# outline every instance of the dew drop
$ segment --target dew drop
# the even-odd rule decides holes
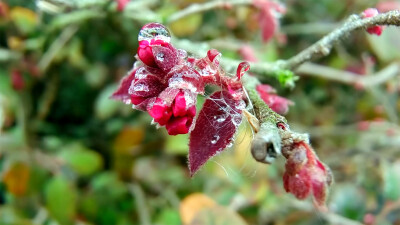
[[[148,73],[144,67],[140,67],[139,70],[138,68],[135,74],[135,78],[138,79],[143,79],[147,77],[148,75]]]
[[[232,116],[232,122],[236,127],[239,126],[242,120],[241,114],[236,114]]]
[[[214,135],[213,139],[211,140],[211,144],[216,144],[217,142],[220,138],[220,136],[218,135]]]
[[[163,25],[159,23],[149,23],[142,27],[142,28],[139,33],[138,40],[141,41],[145,40],[150,42],[152,40],[161,40],[168,43],[170,42],[170,34],[167,28]]]
[[[178,49],[178,56],[183,59],[185,59],[187,56],[187,52],[186,51],[182,49]]]
[[[164,60],[164,56],[165,58],[164,53],[160,52],[158,54],[157,52],[156,58],[158,61],[163,62]]]

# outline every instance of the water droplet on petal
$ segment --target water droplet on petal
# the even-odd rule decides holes
[[[240,114],[234,114],[236,115],[232,115],[232,122],[236,127],[239,126],[242,120],[242,115]]]
[[[158,54],[157,52],[156,58],[158,61],[163,62],[164,60],[164,53],[160,52]]]
[[[139,33],[138,40],[141,41],[145,40],[150,42],[152,40],[161,40],[165,42],[170,43],[170,34],[167,28],[163,25],[159,23],[149,23],[142,27],[142,28]]]
[[[182,49],[178,49],[178,54],[177,52],[178,56],[179,57],[183,59],[187,58],[187,52],[186,51]]]
[[[211,140],[211,144],[216,144],[217,142],[220,138],[220,136],[218,135],[214,135],[213,139]]]
[[[139,67],[141,68],[138,68],[135,74],[135,78],[138,79],[142,79],[146,78],[149,74],[149,72],[143,67]]]

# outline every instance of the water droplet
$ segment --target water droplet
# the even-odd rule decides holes
[[[233,146],[233,142],[231,142],[225,147],[228,148],[229,148]]]
[[[141,41],[145,40],[150,42],[152,39],[157,40],[161,40],[168,43],[170,42],[170,34],[168,30],[164,25],[157,23],[150,23],[144,26],[143,26],[139,33],[138,40]]]
[[[165,58],[164,53],[160,52],[158,54],[157,52],[156,58],[158,61],[163,62],[164,60],[164,56]]]
[[[149,73],[148,72],[144,67],[140,67],[140,68],[136,70],[135,77],[137,79],[143,79],[147,77]]]
[[[128,92],[129,94],[133,94],[135,92],[139,92],[143,91],[147,92],[149,91],[149,87],[147,85],[140,83],[138,84],[136,84],[130,87]]]
[[[242,120],[242,115],[240,114],[236,114],[232,116],[232,122],[235,126],[239,126]]]
[[[220,138],[220,136],[218,135],[214,135],[213,139],[211,140],[211,144],[216,144],[217,142]]]
[[[182,49],[178,49],[178,56],[183,59],[185,59],[187,56],[187,52],[186,51]]]

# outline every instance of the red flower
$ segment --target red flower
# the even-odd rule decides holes
[[[379,14],[378,10],[375,8],[367,8],[363,13],[364,18],[374,17],[375,16]],[[368,27],[367,30],[368,33],[373,34],[380,36],[383,30],[383,26],[371,26],[373,27]]]
[[[287,161],[285,167],[285,172],[283,178],[285,191],[293,194],[297,199],[304,199],[311,194],[313,195],[315,203],[319,206],[324,205],[328,191],[328,187],[332,181],[332,177],[329,169],[325,165],[320,162],[315,153],[309,145],[303,141],[295,144],[294,143],[293,150],[286,154]]]
[[[195,105],[196,101],[195,96],[190,93],[190,91],[168,89],[170,90],[166,90],[169,94],[161,94],[160,96],[148,110],[149,113],[159,125],[166,125],[167,130],[170,135],[184,134],[189,132],[193,121],[193,119],[196,113],[196,109]],[[176,94],[171,103],[171,94],[173,95],[174,92]],[[167,96],[168,99],[163,99],[162,96]]]

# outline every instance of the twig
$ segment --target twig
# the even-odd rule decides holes
[[[143,191],[139,185],[137,184],[131,184],[129,187],[131,192],[134,197],[136,202],[138,215],[140,223],[140,224],[145,225],[149,225],[151,224],[150,217],[146,204],[145,197]]]
[[[192,14],[193,14],[219,8],[229,8],[235,5],[247,5],[252,4],[252,0],[233,0],[227,1],[217,0],[219,1],[215,1],[207,2],[203,4],[193,4],[188,7],[173,14],[168,18],[166,23],[169,24]]]
[[[356,84],[360,85],[365,88],[378,85],[383,83],[394,77],[399,74],[400,70],[400,66],[395,63],[391,64],[377,73],[372,75],[361,75],[353,73],[324,66],[311,63],[304,63],[295,70],[295,72],[300,74],[312,76],[319,77],[347,84]]]
[[[325,56],[329,54],[331,50],[333,45],[337,42],[343,37],[348,36],[350,32],[354,31],[361,28],[367,28],[371,26],[378,25],[393,25],[400,26],[400,11],[391,11],[389,12],[380,14],[374,17],[368,18],[363,18],[358,15],[354,15],[350,16],[342,26],[336,29],[311,46],[296,55],[285,62],[282,66],[287,69],[293,69],[297,67],[303,63],[312,59],[318,56]]]
[[[45,54],[43,55],[38,64],[39,67],[42,72],[45,72],[48,68],[54,58],[57,54],[72,37],[76,32],[78,30],[78,26],[71,25],[63,30],[63,31],[59,36],[51,45]]]

